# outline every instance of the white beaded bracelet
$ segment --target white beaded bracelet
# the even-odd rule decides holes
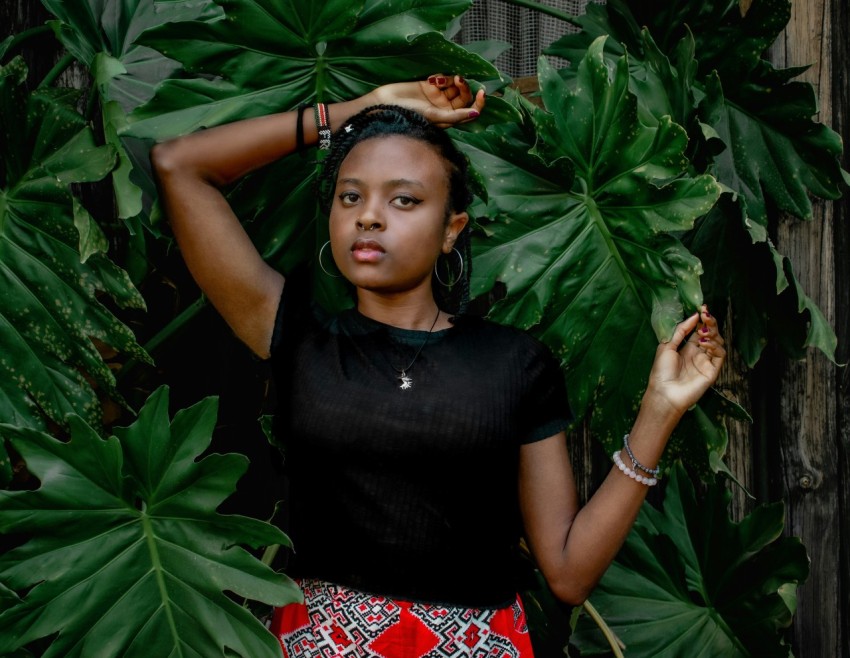
[[[639,474],[634,470],[625,465],[620,455],[620,451],[618,450],[613,453],[612,458],[619,470],[632,479],[647,486],[655,486],[658,481],[655,477],[646,477]]]

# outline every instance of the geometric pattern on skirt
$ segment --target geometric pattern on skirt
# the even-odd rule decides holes
[[[366,593],[316,579],[302,579],[300,583],[304,596],[304,603],[295,603],[276,609],[270,629],[279,640],[286,658],[533,658],[524,609],[518,597],[512,605],[499,609],[482,609],[436,605],[404,601]]]

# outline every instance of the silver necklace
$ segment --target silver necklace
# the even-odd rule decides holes
[[[429,340],[440,314],[440,309],[438,308],[437,313],[431,326],[425,338],[417,350],[411,361],[406,368],[399,369],[391,363],[390,364],[397,373],[397,378],[400,382],[400,390],[407,390],[413,388],[413,381],[408,373],[411,369],[425,346]]]

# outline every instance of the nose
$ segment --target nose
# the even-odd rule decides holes
[[[356,225],[359,231],[368,231],[379,230],[383,229],[383,223],[378,216],[370,212],[369,213],[365,213],[356,219]]]

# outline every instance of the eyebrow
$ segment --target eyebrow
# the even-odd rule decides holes
[[[403,186],[414,186],[425,189],[425,185],[421,181],[410,179],[398,178],[400,179],[392,179],[385,182],[383,186],[393,188]],[[358,185],[362,185],[363,183],[362,179],[352,178],[338,178],[337,184],[342,183]]]

